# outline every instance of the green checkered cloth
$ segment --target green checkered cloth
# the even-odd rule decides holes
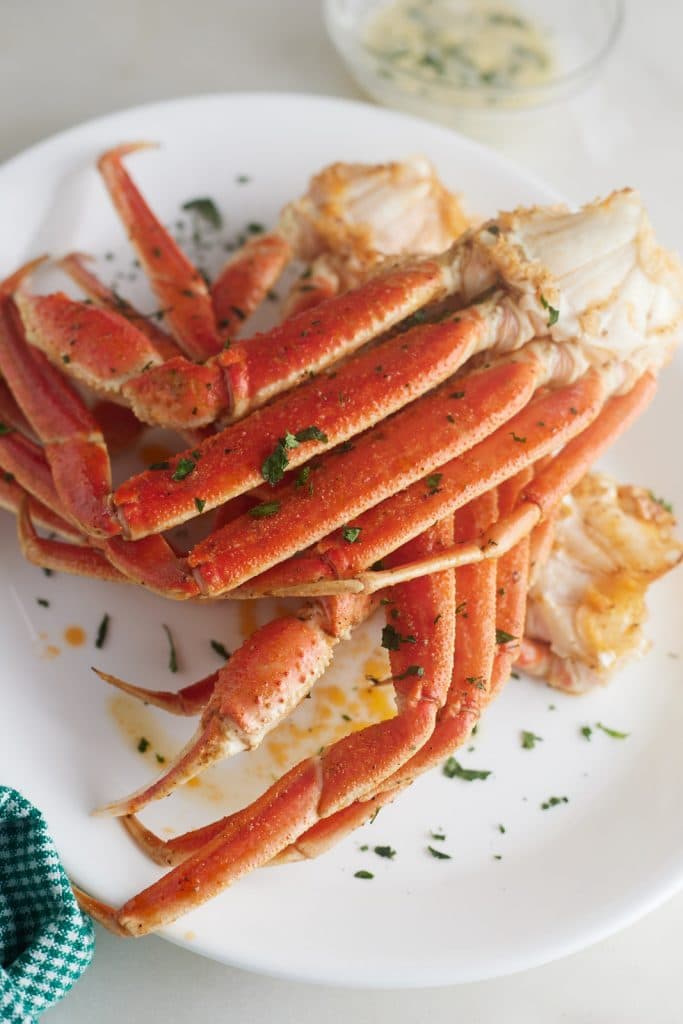
[[[94,936],[91,920],[81,915],[43,817],[38,810],[13,789],[0,785],[0,1020],[5,1024],[31,1024],[40,1014],[62,998],[89,965],[94,951]]]

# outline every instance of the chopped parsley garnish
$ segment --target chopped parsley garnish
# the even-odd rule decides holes
[[[246,184],[251,181],[251,177],[246,174],[240,174],[236,176],[235,180],[237,184]]]
[[[14,431],[14,428],[7,424],[0,422],[0,437],[11,433]]]
[[[498,830],[501,834],[505,834],[506,833],[506,829],[504,825],[503,824],[499,824],[498,826]]]
[[[50,606],[50,601],[46,599],[42,598],[36,598],[36,600],[37,604],[41,606],[46,608]]]
[[[382,633],[381,646],[387,650],[392,651],[396,651],[400,649],[401,643],[417,644],[417,638],[413,635],[402,635],[390,624],[383,626]]]
[[[547,326],[550,327],[557,323],[559,316],[559,310],[552,306],[542,294],[540,300],[543,307],[548,313],[548,317]]]
[[[435,473],[425,477],[429,495],[433,495],[439,492],[439,486],[443,476],[443,473]]]
[[[162,627],[166,633],[169,645],[169,662],[168,666],[170,671],[175,674],[178,670],[178,664],[176,647],[169,627],[165,623]]]
[[[455,757],[449,757],[444,764],[443,769],[443,773],[449,778],[459,778],[465,781],[486,780],[492,773],[491,771],[483,770],[466,769],[457,761]]]
[[[452,859],[451,855],[444,852],[430,845],[428,845],[427,849],[434,858],[439,859]]]
[[[189,476],[196,468],[196,462],[194,458],[182,457],[179,460],[173,473],[172,474],[171,479],[178,482],[183,480]]]
[[[374,853],[381,857],[388,859],[393,859],[396,854],[396,850],[388,845],[379,845],[374,847]]]
[[[197,511],[201,514],[204,510],[206,503],[206,499],[198,498],[200,497],[195,497],[195,504]]]
[[[328,439],[326,434],[315,426],[311,426],[294,433],[287,432],[284,437],[279,439],[275,449],[264,461],[261,469],[263,478],[273,486],[282,480],[286,468],[289,462],[288,451],[298,447],[303,442],[315,440],[326,443]]]
[[[211,639],[210,644],[212,648],[218,655],[220,657],[226,660],[230,658],[231,654],[223,644],[217,640]]]
[[[445,841],[446,837],[445,833],[431,831],[430,835],[433,840],[438,841]]]
[[[618,731],[614,729],[610,728],[599,722],[597,722],[596,727],[609,736],[616,739],[626,739],[631,734],[627,733]]]
[[[450,398],[459,400],[465,397],[465,391],[458,391],[451,393],[449,396]]]
[[[166,759],[165,757],[157,752],[155,754],[156,761],[161,764],[165,763]]]
[[[361,535],[361,528],[359,527],[344,526],[342,529],[342,535],[344,540],[349,543],[355,543]]]
[[[530,731],[523,730],[521,734],[521,745],[523,749],[534,749],[537,742],[542,742],[542,737],[539,736]]]
[[[110,617],[108,613],[105,613],[99,624],[96,635],[95,646],[98,649],[102,649],[107,639],[110,621]]]
[[[170,462],[166,460],[156,462],[149,465],[148,469],[153,471],[166,470],[170,468]]]
[[[648,494],[651,500],[657,504],[670,514],[673,514],[673,508],[672,504],[660,497],[658,497],[650,490]]]
[[[271,502],[266,502],[259,505],[255,506],[249,510],[249,515],[253,518],[266,518],[274,515],[280,510],[280,502],[276,501]]]
[[[296,488],[302,488],[309,479],[311,472],[311,466],[304,466],[299,472],[296,479],[295,484]]]
[[[50,568],[46,567],[42,567],[42,571],[43,573],[46,577],[50,577],[54,575],[54,571]]]
[[[487,226],[486,230],[491,234],[495,236],[500,235],[500,228],[497,224],[492,224]]]
[[[566,796],[559,797],[555,796],[551,796],[547,801],[541,804],[541,809],[544,810],[557,806],[563,803],[568,803],[569,801]]]
[[[590,741],[593,731],[591,727],[586,725],[580,729],[581,734],[586,740]]]
[[[424,668],[419,665],[409,665],[404,672],[393,677],[394,681],[400,681],[406,678],[413,676],[420,678],[424,677]]]
[[[372,872],[365,870],[360,870],[354,873],[354,877],[356,878],[370,880],[374,878],[374,874]]]
[[[149,749],[150,744],[147,738],[141,737],[138,742],[137,749],[140,753],[144,753]]]
[[[514,431],[511,431],[510,434],[515,442],[525,444],[527,440],[526,436],[521,436],[517,435]]]
[[[207,197],[200,197],[188,201],[182,204],[182,209],[196,214],[216,229],[222,228],[222,217],[218,208],[212,199]]]
[[[518,637],[512,635],[504,630],[496,628],[496,644],[499,645],[505,644],[513,641],[518,640]]]
[[[265,229],[264,225],[258,222],[250,222],[247,226],[248,232],[252,234],[259,234],[264,233]]]

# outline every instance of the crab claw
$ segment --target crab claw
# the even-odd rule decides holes
[[[217,674],[213,685],[211,676],[189,688],[192,702],[210,692],[196,733],[156,780],[127,797],[103,807],[96,813],[120,816],[136,812],[152,801],[163,797],[217,761],[259,745],[265,735],[298,705],[330,663],[334,645],[354,626],[364,619],[376,604],[372,599],[343,597],[340,602],[331,601],[303,607],[298,614],[275,619],[259,629],[236,651]],[[134,696],[149,700],[149,692],[98,672],[103,679]],[[184,696],[176,703],[163,694],[160,703],[170,711],[183,706]]]
[[[154,146],[149,142],[138,142],[119,146],[104,153],[98,161],[98,166],[116,208],[164,312],[164,316],[178,344],[193,358],[202,360],[222,349],[222,342],[216,324],[209,290],[202,276],[187,258],[151,210],[121,162],[128,155]]]

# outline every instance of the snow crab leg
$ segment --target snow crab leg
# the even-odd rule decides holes
[[[384,778],[396,771],[431,735],[438,710],[446,698],[452,672],[455,614],[454,574],[448,570],[398,587],[394,595],[392,620],[398,629],[414,636],[417,643],[390,653],[393,679],[399,709],[396,716],[340,740],[316,756],[301,762],[250,807],[237,815],[239,827],[230,826],[202,848],[201,854],[187,860],[180,873],[174,871],[117,912],[80,893],[85,910],[121,934],[142,934],[205,900],[246,872],[271,859],[310,826],[372,790]],[[452,523],[442,523],[414,542],[408,554],[429,550],[452,541]],[[412,658],[419,657],[421,672],[413,671]]]
[[[217,326],[209,290],[202,276],[186,257],[163,226],[159,222],[132,181],[122,162],[124,157],[139,150],[150,148],[151,143],[129,143],[108,151],[98,160],[98,167],[111,197],[163,310],[177,344],[192,358],[205,359],[219,351],[223,344]]]
[[[156,779],[129,796],[103,807],[98,813],[117,815],[133,813],[152,801],[166,796],[217,761],[259,746],[265,736],[309,694],[313,686],[329,665],[335,645],[372,612],[378,603],[371,597],[351,595],[306,605],[295,614],[276,618],[254,632],[226,663],[222,669],[178,694],[157,694],[126,683],[108,674],[98,672],[101,678],[131,695],[177,713],[194,714],[201,712],[201,719],[194,736]]]

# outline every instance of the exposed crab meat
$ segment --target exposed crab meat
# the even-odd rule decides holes
[[[305,289],[312,287],[311,280],[326,279],[329,289],[342,290],[357,286],[387,256],[430,254],[443,252],[466,229],[468,222],[458,199],[443,186],[430,162],[421,156],[404,161],[375,165],[339,163],[332,164],[313,177],[305,196],[286,205],[281,216],[277,230],[287,239],[296,257],[313,266],[294,288],[293,298],[297,304],[305,297]]]
[[[683,560],[683,544],[672,535],[675,522],[672,513],[643,489],[621,484],[602,474],[588,474],[562,503],[555,521],[553,545],[547,560],[538,570],[530,591],[525,639],[519,666],[546,679],[553,686],[576,694],[608,681],[628,660],[642,655],[649,647],[642,628],[647,616],[644,597],[650,584]]]

